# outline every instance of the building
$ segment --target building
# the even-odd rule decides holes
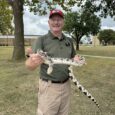
[[[0,46],[13,46],[14,42],[14,35],[0,35]],[[31,43],[33,43],[35,39],[36,39],[41,35],[24,35],[25,45],[25,46],[29,46],[33,44]]]
[[[92,39],[92,45],[95,46],[99,46],[100,44],[100,42],[98,38],[96,37],[98,36],[93,36]]]

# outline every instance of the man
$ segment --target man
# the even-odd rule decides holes
[[[70,84],[68,70],[68,65],[60,65],[62,64],[54,65],[53,68],[53,72],[49,75],[48,76],[47,71],[48,65],[47,65],[43,63],[44,61],[37,53],[36,55],[37,49],[38,49],[42,50],[52,57],[73,58],[75,60],[77,60],[77,56],[75,56],[75,49],[74,51],[72,40],[64,35],[62,32],[62,31],[64,24],[64,16],[62,12],[63,11],[57,10],[56,9],[51,11],[50,12],[48,23],[50,28],[50,32],[49,30],[48,34],[44,35],[36,40],[35,44],[33,45],[32,50],[30,49],[28,50],[29,54],[29,57],[26,62],[26,67],[31,70],[33,70],[37,68],[40,64],[40,72],[39,87],[38,100],[38,104],[37,115],[68,115],[69,111],[70,97]]]

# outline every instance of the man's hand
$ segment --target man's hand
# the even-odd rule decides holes
[[[80,56],[79,55],[75,55],[73,59],[73,60],[77,62],[80,61]]]
[[[32,48],[27,48],[26,51],[26,56],[27,54],[29,58],[27,59],[25,63],[26,67],[30,70],[34,70],[35,69],[44,62],[44,61],[41,56],[40,56],[37,54],[33,53]]]
[[[42,57],[37,54],[30,54],[30,59],[35,65],[39,65],[43,63],[44,62],[43,58],[40,58]]]
[[[79,63],[83,65],[86,65],[87,64],[84,57],[77,55],[75,55],[73,59],[74,61]]]

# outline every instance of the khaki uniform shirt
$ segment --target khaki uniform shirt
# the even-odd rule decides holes
[[[42,36],[37,39],[33,45],[33,52],[35,52],[36,53],[38,49],[43,50],[45,52],[47,52],[47,55],[52,57],[55,58],[53,57],[59,58],[57,57],[62,58],[73,58],[75,54],[75,51],[73,46],[72,39],[71,39],[67,37],[63,34],[62,33],[62,37],[60,39],[54,36],[53,35],[49,30],[48,34]],[[47,73],[48,65],[47,65],[43,63],[42,65],[41,63],[40,70],[40,76],[41,78],[50,80],[55,81],[63,81],[69,77],[68,70],[68,65],[56,64],[53,66],[53,70],[51,74],[49,76]]]

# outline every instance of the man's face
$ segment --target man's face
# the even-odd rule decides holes
[[[51,17],[48,22],[49,24],[50,30],[53,32],[61,32],[64,25],[64,19],[58,15],[55,15]]]

